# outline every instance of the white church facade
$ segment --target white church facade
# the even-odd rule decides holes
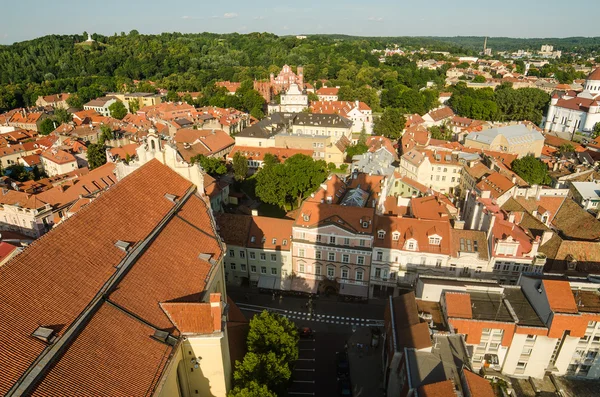
[[[575,133],[576,132],[591,132],[596,123],[600,122],[600,67],[591,73],[585,82],[583,91],[579,93],[569,91],[561,95],[556,93],[552,96],[550,105],[544,121],[544,130],[549,131]]]
[[[268,114],[272,114],[276,112],[280,112],[299,113],[308,108],[309,104],[307,92],[301,90],[298,84],[292,83],[288,89],[280,95],[280,104],[272,103],[268,105]]]

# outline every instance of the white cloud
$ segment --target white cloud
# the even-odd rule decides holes
[[[384,20],[383,19],[382,17],[372,17],[374,16],[370,17],[367,19],[370,21],[380,22]]]
[[[237,18],[238,16],[238,14],[236,13],[230,12],[232,13],[225,13],[223,16],[223,18],[228,19]]]

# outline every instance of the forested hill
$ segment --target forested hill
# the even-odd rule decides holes
[[[559,50],[567,52],[575,51],[583,55],[596,53],[600,53],[600,37],[579,37],[557,38],[525,38],[493,37],[488,37],[487,46],[495,51],[515,51],[520,49],[536,51],[540,50],[541,46],[546,44],[553,45],[555,50]],[[471,50],[482,51],[485,37],[461,36],[456,37],[432,37],[424,38],[446,43]]]

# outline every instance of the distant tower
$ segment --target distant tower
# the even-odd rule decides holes
[[[483,52],[484,56],[486,54],[487,44],[487,35],[484,40]]]

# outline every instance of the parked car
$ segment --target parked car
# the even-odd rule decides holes
[[[350,380],[347,378],[341,378],[338,382],[339,396],[344,397],[351,397],[352,395],[352,390]]]
[[[349,363],[347,355],[345,352],[337,352],[336,354],[337,372],[338,377],[344,377],[349,375]]]
[[[300,327],[302,328],[298,328],[298,333],[301,338],[310,338],[314,336],[314,332],[311,328],[307,327]]]

